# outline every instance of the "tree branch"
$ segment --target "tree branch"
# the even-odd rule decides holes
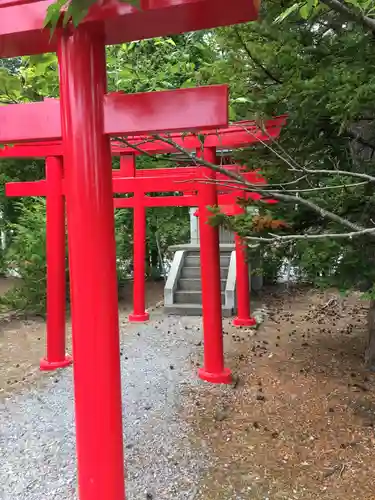
[[[361,231],[365,229],[363,227],[344,219],[338,215],[317,205],[311,201],[298,196],[280,193],[276,191],[259,188],[259,186],[252,184],[247,181],[240,175],[212,163],[208,162],[202,158],[196,157],[172,140],[156,134],[154,135],[157,139],[165,142],[186,155],[196,164],[201,164],[236,181],[238,181],[250,191],[257,192],[266,196],[270,196],[283,201],[297,203],[305,206],[316,212],[321,216],[329,219],[339,224],[349,228],[355,231]]]
[[[290,193],[291,192],[301,193],[304,192],[312,192],[329,190],[333,189],[346,188],[355,187],[368,184],[368,181],[364,181],[360,182],[347,184],[343,184],[330,186],[324,186],[311,188],[297,189],[289,189],[285,190],[286,191]],[[281,190],[280,192],[284,192],[284,190]]]
[[[368,184],[368,181],[363,181],[361,182],[328,186],[323,186],[310,188],[294,189],[274,189],[274,186],[277,186],[277,184],[271,185],[266,185],[264,189],[268,192],[279,193],[295,193],[310,192],[323,191],[327,190],[344,188],[355,187]],[[227,182],[218,180],[211,180],[207,178],[207,182],[206,180],[205,183],[215,184],[230,188],[234,188],[243,183],[232,181],[232,185]],[[197,183],[203,180],[201,179],[196,179]],[[255,185],[256,190],[257,185]]]
[[[358,172],[354,172],[337,169],[331,169],[333,170],[325,169],[311,169],[301,166],[300,165],[301,172],[303,172],[311,174],[315,174],[338,175],[344,175],[350,177],[350,176],[364,179],[368,182],[375,182],[375,177],[368,174]]]
[[[328,238],[342,239],[347,238],[352,239],[350,238],[366,235],[375,235],[375,228],[367,228],[362,230],[345,233],[331,233],[311,234],[293,235],[289,235],[281,236],[273,234],[269,235],[272,237],[263,237],[249,236],[244,238],[245,240],[254,241],[271,244],[282,242],[298,240],[314,240]]]
[[[344,4],[339,0],[319,0],[324,4],[347,19],[347,20],[354,21],[359,24],[368,31],[375,34],[375,20],[349,7]]]
[[[257,140],[268,149],[272,152],[280,159],[289,166],[291,170],[295,172],[298,171],[302,173],[320,174],[335,175],[342,175],[356,177],[360,178],[365,179],[370,182],[375,182],[375,177],[368,174],[357,172],[347,171],[336,169],[331,170],[323,169],[309,169],[301,165],[284,150],[281,145],[277,142],[274,144],[280,149],[283,154],[281,154],[267,142],[262,140],[258,138]],[[241,127],[250,135],[255,136],[255,134],[245,126]],[[270,135],[264,129],[264,133],[268,135],[271,141],[272,139]]]
[[[155,160],[155,157],[149,153],[141,149],[138,145],[131,143],[124,138],[122,137],[117,137],[113,139],[124,144],[128,147],[133,149],[138,152],[146,156],[151,158],[151,159]],[[142,144],[146,141],[143,142],[139,144]]]
[[[263,65],[251,52],[248,46],[242,37],[237,27],[233,27],[234,31],[240,43],[247,54],[252,61],[271,79],[276,83],[280,84],[284,83],[276,77],[266,68]]]

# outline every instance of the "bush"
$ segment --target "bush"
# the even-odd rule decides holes
[[[20,285],[11,290],[2,298],[2,302],[12,309],[21,310],[25,312],[44,315],[46,311],[46,203],[44,199],[33,199],[25,203],[20,204],[20,214],[17,223],[11,225],[12,237],[11,243],[6,254],[6,262],[9,272],[16,274],[20,277]]]

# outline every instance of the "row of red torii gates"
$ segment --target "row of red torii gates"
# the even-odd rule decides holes
[[[228,126],[228,93],[225,85],[139,94],[107,93],[105,46],[131,41],[257,20],[260,0],[216,0],[141,0],[140,8],[115,0],[98,0],[77,29],[70,23],[63,28],[59,26],[52,37],[49,29],[43,27],[47,9],[54,0],[0,0],[0,57],[13,57],[57,51],[59,67],[60,100],[0,106],[0,143],[11,144],[40,141],[62,141],[59,154],[52,154],[45,149],[42,156],[64,158],[63,183],[61,159],[47,160],[54,171],[45,188],[49,200],[50,185],[63,186],[67,215],[74,367],[75,410],[79,500],[125,500],[119,332],[116,269],[116,254],[114,234],[113,193],[117,182],[136,197],[137,186],[147,182],[139,178],[112,178],[110,137],[144,135],[160,132],[174,133],[187,130],[214,130]],[[213,359],[223,359],[222,336],[215,322],[216,298],[210,299],[207,293],[209,282],[219,277],[219,261],[216,250],[218,242],[217,230],[205,223],[209,214],[207,205],[217,205],[217,188],[212,183],[193,184],[189,186],[190,192],[198,191],[201,227],[206,234],[206,243],[213,253],[203,252],[202,266],[207,270],[202,278],[205,291],[205,352],[210,347]],[[230,371],[222,367],[220,374],[205,356],[205,364],[199,376],[212,381],[228,381]],[[206,145],[200,152],[207,160],[214,161],[214,148]],[[214,180],[215,176],[211,169],[203,167],[198,170],[202,177]],[[63,233],[60,227],[60,245],[53,257],[60,263]],[[53,211],[63,210],[61,194],[53,199],[60,204]]]
[[[257,193],[242,191],[223,174],[216,174],[211,171],[207,179],[207,171],[199,166],[157,169],[136,169],[136,154],[163,154],[177,151],[171,142],[189,151],[195,151],[198,156],[203,153],[204,159],[216,164],[217,160],[216,153],[218,148],[227,149],[246,147],[258,142],[268,142],[277,138],[286,119],[282,116],[265,122],[261,129],[252,121],[238,122],[224,129],[213,131],[204,131],[200,134],[175,134],[166,138],[169,142],[145,136],[127,138],[125,146],[118,141],[112,142],[112,155],[120,157],[120,169],[112,171],[113,193],[132,193],[133,197],[114,197],[114,208],[134,208],[133,264],[134,272],[133,295],[133,310],[128,319],[133,322],[144,322],[150,318],[145,306],[146,208],[174,206],[198,206],[203,213],[207,206],[218,206],[226,215],[235,215],[245,212],[236,200],[246,198],[270,204],[277,201],[265,198]],[[63,166],[63,151],[61,142],[36,142],[5,147],[0,153],[0,158],[46,158],[46,180],[6,183],[6,196],[45,196],[47,211],[47,343],[46,356],[40,361],[41,370],[52,370],[67,366],[73,361],[65,349],[65,305],[66,301],[65,264],[65,194]],[[229,382],[230,372],[223,374],[224,364],[223,352],[217,345],[221,345],[222,323],[220,281],[215,260],[219,258],[219,246],[215,232],[208,227],[206,218],[201,216],[201,264],[205,369],[199,372],[204,379],[206,373],[216,374],[216,382]],[[236,234],[236,272],[237,316],[233,321],[234,326],[251,326],[256,323],[250,312],[250,286],[246,251],[240,237]],[[222,168],[242,174],[247,181],[253,184],[265,184],[266,180],[256,171],[248,171],[235,165],[221,165]],[[147,196],[146,193],[169,192],[175,193],[168,196]],[[206,182],[219,182],[216,188],[215,198],[211,196],[214,185],[206,187]],[[215,242],[210,238],[210,234],[215,234]],[[202,135],[205,146],[201,148]],[[226,182],[222,187],[220,181]]]

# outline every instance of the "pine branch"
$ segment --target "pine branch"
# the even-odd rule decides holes
[[[240,43],[245,51],[249,57],[267,76],[276,83],[280,84],[284,83],[282,81],[275,76],[265,67],[263,65],[252,53],[244,40],[237,27],[233,27],[234,31]]]
[[[336,12],[342,15],[346,19],[350,21],[354,21],[373,34],[375,34],[375,20],[367,16],[352,8],[350,8],[339,0],[319,0],[324,4]]]

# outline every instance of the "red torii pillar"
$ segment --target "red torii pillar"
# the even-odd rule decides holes
[[[232,323],[233,325],[238,327],[245,326],[253,326],[256,324],[256,320],[251,316],[250,297],[250,292],[251,288],[249,274],[249,267],[247,259],[246,245],[241,237],[235,232],[236,265],[236,287],[237,309],[237,314]],[[237,214],[241,214],[245,213],[245,209],[237,205],[236,210]]]
[[[236,271],[236,292],[237,314],[232,323],[233,325],[238,327],[245,326],[253,326],[256,324],[256,320],[251,316],[250,299],[250,288],[249,267],[247,261],[246,245],[240,236],[235,232]],[[224,213],[231,216],[245,213],[245,209],[234,202]],[[250,199],[251,198],[258,200],[262,198],[262,197],[256,193],[251,193]],[[241,196],[246,198],[246,193],[240,191],[237,197]],[[199,208],[195,214],[195,215],[201,218],[201,211]],[[268,203],[275,201],[266,199],[263,202]],[[207,176],[204,173],[204,176],[207,180]]]
[[[145,282],[145,268],[146,246],[146,209],[143,203],[144,194],[140,192],[134,192],[133,223],[133,311],[129,316],[129,321],[134,322],[145,322],[149,320],[149,314],[145,309],[145,295],[146,291]],[[135,154],[122,154],[120,157],[120,173],[125,177],[135,177],[136,171],[136,163]]]
[[[46,200],[46,235],[47,271],[47,322],[46,331],[47,335],[46,350],[46,355],[40,362],[40,370],[53,370],[67,366],[72,363],[72,358],[65,352],[65,309],[66,297],[65,254],[65,201],[63,193],[63,162],[62,157],[47,157],[45,162],[47,195]]]
[[[80,487],[80,500],[108,499],[125,500],[124,483],[124,470],[119,333],[115,239],[112,194],[111,153],[109,136],[104,135],[104,114],[103,99],[106,92],[106,69],[104,27],[102,23],[86,23],[71,32],[65,31],[60,35],[58,49],[61,101],[61,121],[66,163],[65,178],[71,282],[76,430],[78,465],[78,479]],[[103,365],[104,369],[98,369],[98,365]]]
[[[72,357],[65,353],[65,327],[66,291],[65,258],[65,197],[63,167],[63,156],[48,156],[45,160],[46,179],[38,181],[9,183],[5,185],[6,196],[46,196],[46,202],[46,286],[47,304],[46,335],[46,355],[40,360],[40,369],[44,371],[66,367],[72,363]]]
[[[209,225],[208,220],[211,215],[208,206],[218,206],[218,199],[217,188],[214,182],[216,175],[212,169],[202,166],[200,170],[202,181],[199,187],[199,208],[200,252],[202,295],[204,341],[204,366],[198,372],[201,379],[211,382],[220,383],[231,383],[232,377],[230,369],[224,366],[222,315],[219,235],[218,228]],[[197,155],[210,163],[216,163],[216,148],[204,148],[197,149]],[[206,179],[213,182],[205,182]]]
[[[133,225],[133,312],[129,316],[129,321],[134,322],[144,322],[149,320],[149,314],[145,309],[145,268],[146,246],[146,209],[143,202],[144,193],[137,191],[134,194]]]

